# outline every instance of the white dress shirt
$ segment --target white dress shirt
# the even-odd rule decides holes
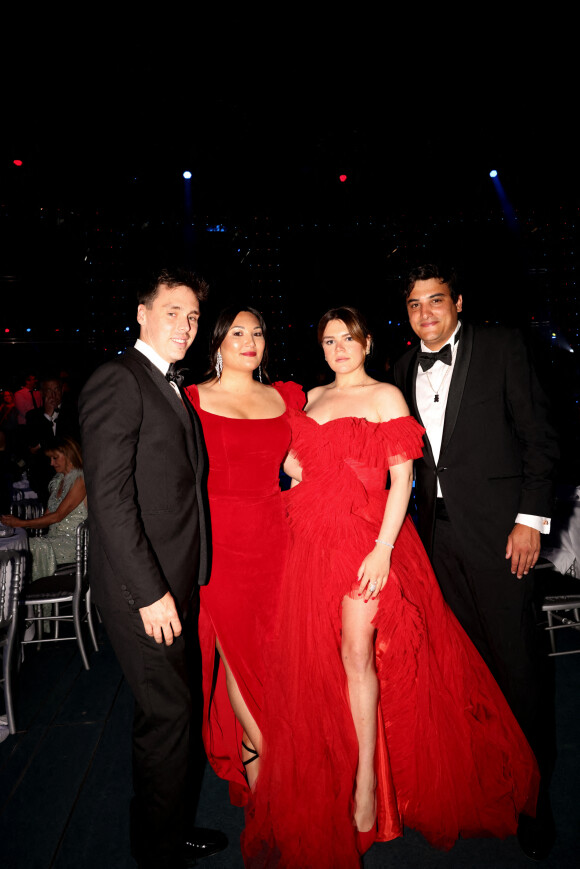
[[[137,339],[135,343],[134,347],[149,359],[165,377],[171,364],[165,360],[149,345],[140,339]],[[181,396],[179,389],[174,381],[169,381],[170,385],[181,400]]]
[[[56,434],[56,423],[61,409],[60,405],[55,409],[52,414],[44,413],[44,417],[51,423],[53,436],[57,435]]]
[[[461,327],[459,322],[449,341],[452,348],[452,360],[450,366],[438,359],[427,372],[418,365],[416,385],[416,404],[422,421],[427,433],[436,466],[439,460],[447,401],[459,344],[455,339]],[[550,518],[536,516],[528,514],[518,514],[515,518],[515,523],[526,525],[546,534],[550,532]],[[433,352],[421,341],[421,352]],[[438,478],[437,483],[437,497],[443,497]],[[440,396],[438,402],[434,400],[436,395]]]

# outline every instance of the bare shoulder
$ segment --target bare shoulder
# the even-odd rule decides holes
[[[306,400],[307,398],[306,406],[312,405],[314,403],[322,396],[327,389],[327,386],[318,386],[309,390],[306,394]]]
[[[409,411],[408,406],[400,389],[392,384],[382,383],[377,383],[375,390],[376,407],[381,421],[384,422],[403,416],[409,416]]]

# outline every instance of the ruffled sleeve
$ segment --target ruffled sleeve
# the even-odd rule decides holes
[[[324,455],[337,457],[347,457],[361,462],[368,467],[389,467],[422,457],[423,453],[423,436],[426,430],[411,416],[406,416],[379,423],[370,422],[363,418],[355,418],[351,417],[338,419],[320,427],[318,441],[320,452]]]
[[[195,384],[193,384],[183,389],[189,400],[198,413],[200,409],[200,404],[198,388]]]
[[[281,381],[276,381],[272,385],[279,393],[285,402],[288,409],[302,410],[306,402],[306,397],[303,388],[298,384],[292,381],[285,382]]]
[[[383,456],[387,454],[389,467],[406,461],[421,458],[423,454],[423,437],[425,430],[413,416],[407,416],[393,419],[385,423],[380,424],[377,428],[378,437],[382,442]]]

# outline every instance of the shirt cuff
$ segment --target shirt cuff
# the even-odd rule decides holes
[[[551,519],[547,517],[543,517],[527,514],[518,514],[515,519],[515,523],[525,525],[533,528],[543,534],[548,534],[550,531],[551,523]]]

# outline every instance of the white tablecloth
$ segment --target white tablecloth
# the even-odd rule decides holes
[[[7,550],[11,549],[24,550],[28,550],[28,537],[25,528],[14,528],[15,533],[9,537],[0,537],[0,550]]]

